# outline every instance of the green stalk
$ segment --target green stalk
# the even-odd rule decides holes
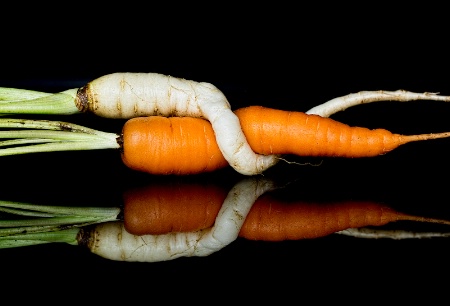
[[[84,226],[118,220],[117,216],[112,216],[108,218],[93,217],[89,218],[88,217],[84,218],[76,217],[67,218],[63,221],[60,219],[55,220],[53,225],[51,219],[46,225],[44,221],[42,225],[29,225],[33,223],[28,221],[30,220],[25,220],[25,222],[20,222],[21,220],[13,224],[9,224],[17,227],[0,228],[0,237],[7,237],[18,234],[25,234],[51,232],[58,231],[71,228],[75,228],[84,227]],[[24,226],[17,226],[21,224],[24,224]],[[35,223],[38,223],[37,219]]]
[[[10,88],[0,87],[0,103],[5,102],[10,102],[24,100],[30,100],[40,98],[51,95],[53,94],[49,93],[25,89]]]
[[[50,206],[8,201],[0,201],[0,211],[13,215],[30,217],[34,218],[21,218],[0,220],[0,248],[11,248],[55,242],[63,242],[77,245],[76,238],[80,228],[89,225],[119,220],[119,216],[121,209],[117,207],[76,207]]]
[[[31,138],[27,139],[18,139],[10,140],[0,141],[0,147],[5,147],[20,146],[26,144],[33,144],[42,143],[53,142],[57,142],[60,140],[52,139],[44,139],[34,138]]]
[[[89,134],[109,134],[107,133],[101,132],[93,129],[71,123],[64,122],[60,121],[40,120],[21,119],[13,118],[4,118],[0,120],[0,128],[23,128],[36,129],[55,130],[60,130],[76,132],[81,132]]]
[[[24,215],[24,212],[28,212],[27,216],[35,216],[41,217],[40,213],[44,213],[51,217],[54,216],[70,215],[85,216],[89,216],[106,217],[119,214],[118,208],[94,207],[75,207],[57,206],[53,206],[39,205],[21,202],[5,201],[0,201],[0,212],[4,207],[15,209],[15,214]]]
[[[25,239],[21,240],[0,240],[0,249],[10,248],[14,248],[28,246],[34,245],[45,244],[50,243],[50,241],[42,240],[28,240]]]
[[[78,89],[71,89],[58,93],[54,93],[54,94],[29,90],[24,89],[6,88],[0,88],[0,114],[45,114],[52,115],[50,114],[68,115],[80,113],[80,112],[75,103],[76,95]]]
[[[49,243],[67,243],[73,245],[78,245],[77,238],[80,228],[71,228],[71,229],[49,232],[34,233],[22,234],[13,235],[4,237],[0,237],[0,249],[7,248],[14,248],[26,246],[42,244]]]
[[[116,220],[116,216],[113,216],[110,218],[91,216],[85,216],[87,217],[79,216],[65,216],[63,217],[35,218],[31,219],[4,220],[0,220],[0,227],[8,227],[12,228],[23,227],[23,228],[27,227],[52,226],[62,226],[76,224],[82,224],[96,222],[105,220]],[[2,231],[0,228],[0,232]]]
[[[67,151],[102,149],[120,149],[119,138],[118,134],[99,131],[82,126],[66,122],[59,121],[0,118],[0,129],[11,128],[14,130],[0,130],[0,139],[6,139],[0,142],[0,156],[24,154],[42,152]],[[0,112],[3,105],[3,101],[0,104]]]
[[[4,201],[0,201],[0,211],[4,213],[20,217],[16,218],[0,219],[0,240],[8,240],[8,242],[0,242],[0,248],[40,244],[42,240],[49,242],[49,237],[56,237],[64,231],[70,229],[77,229],[89,225],[112,221],[117,221],[121,212],[120,207],[76,207],[54,206],[40,205],[20,202]],[[34,240],[39,240],[35,244]]]

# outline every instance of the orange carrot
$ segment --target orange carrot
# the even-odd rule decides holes
[[[442,133],[415,135],[404,135],[394,134],[384,129],[371,129],[360,127],[352,127],[332,119],[303,113],[280,110],[256,106],[251,106],[234,111],[240,120],[244,133],[252,149],[259,154],[294,154],[300,156],[359,157],[371,157],[384,154],[408,142],[449,137],[450,133]],[[122,160],[131,169],[158,174],[191,174],[216,170],[228,165],[221,153],[214,140],[214,133],[208,121],[200,119],[185,117],[140,117],[127,120],[122,131],[123,143]]]
[[[450,221],[417,216],[397,211],[388,205],[371,201],[347,201],[318,203],[301,201],[285,202],[272,194],[267,193],[260,196],[252,206],[239,232],[239,236],[251,240],[275,241],[309,239],[322,237],[346,229],[385,225],[392,222],[403,220],[411,221],[450,224]],[[132,235],[163,234],[171,232],[189,232],[209,228],[213,225],[218,212],[226,196],[224,189],[217,186],[205,186],[189,184],[173,186],[155,185],[132,189],[126,192],[124,198],[124,228]]]
[[[371,157],[384,154],[408,142],[438,138],[449,137],[450,133],[444,133],[413,135],[404,135],[394,134],[384,129],[370,129],[362,127],[353,127],[329,118],[297,112],[280,110],[257,106],[252,106],[239,109],[235,111],[241,123],[242,128],[253,150],[261,154],[294,154],[300,156],[360,157]]]
[[[212,127],[206,120],[189,117],[170,117],[152,116],[150,117],[140,117],[129,120],[125,123],[122,133],[123,143],[122,159],[125,165],[134,170],[142,171],[157,174],[175,174],[180,175],[193,174],[213,171],[228,166],[227,162],[224,158],[217,144]]]
[[[0,156],[38,152],[103,149],[120,149],[123,163],[131,169],[156,174],[166,174],[184,175],[208,172],[230,166],[244,175],[260,174],[280,160],[279,154],[292,154],[300,156],[352,157],[371,157],[386,153],[408,142],[449,137],[450,132],[406,136],[392,133],[384,129],[371,129],[360,127],[353,127],[326,117],[298,112],[293,112],[256,106],[252,106],[236,110],[235,114],[249,147],[263,159],[250,159],[247,151],[241,150],[242,141],[222,131],[230,127],[226,124],[217,126],[215,131],[210,122],[202,118],[153,116],[149,117],[138,117],[126,121],[120,134],[102,132],[68,123],[56,121],[13,119],[0,119],[0,128],[11,127],[18,129],[30,128],[34,130],[16,131],[0,131],[0,138],[9,138],[0,142]],[[222,143],[227,143],[232,149],[233,159],[224,157],[216,139],[222,137]],[[238,159],[239,163],[227,162]],[[40,131],[35,129],[45,129],[48,131]]]

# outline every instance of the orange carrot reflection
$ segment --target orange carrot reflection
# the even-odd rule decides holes
[[[124,194],[124,206],[123,210],[124,220],[124,225],[128,232],[136,235],[153,234],[164,234],[170,232],[189,232],[211,227],[214,223],[216,217],[226,197],[228,192],[225,188],[212,184],[189,183],[169,184],[154,184],[143,187],[127,190]]]
[[[391,222],[402,220],[450,224],[450,221],[433,219],[412,215],[397,211],[385,204],[372,201],[357,201],[321,202],[317,203],[299,200],[287,202],[269,191],[255,200],[239,232],[239,236],[251,240],[275,241],[307,239],[322,237],[346,229],[385,225]],[[158,234],[163,234],[171,232],[190,232],[208,228],[213,226],[217,215],[227,195],[228,191],[217,185],[211,184],[207,185],[184,183],[175,185],[151,185],[133,189],[126,192],[124,196],[124,226],[128,232],[135,235]]]

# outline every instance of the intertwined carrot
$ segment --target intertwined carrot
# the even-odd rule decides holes
[[[208,172],[223,168],[229,165],[243,174],[250,175],[259,174],[281,160],[278,155],[293,154],[301,156],[358,157],[371,157],[386,153],[407,142],[449,137],[450,133],[441,133],[404,136],[392,133],[384,129],[369,129],[361,127],[351,127],[330,118],[299,112],[293,112],[256,106],[251,106],[234,111],[241,131],[250,147],[258,156],[271,157],[267,159],[257,159],[249,172],[238,165],[248,163],[247,150],[241,150],[240,140],[231,134],[227,136],[223,134],[217,135],[209,121],[200,118],[184,117],[170,117],[156,116],[132,118],[125,123],[120,134],[102,132],[85,127],[58,121],[13,119],[9,118],[0,118],[0,128],[12,127],[17,130],[0,131],[0,138],[8,138],[0,143],[0,156],[38,152],[104,149],[120,149],[122,159],[125,165],[132,169],[153,174],[169,174],[184,175]],[[216,140],[225,136],[224,142],[235,148],[231,154],[239,163],[229,162],[224,156]],[[226,124],[220,129],[228,129]]]
[[[54,94],[30,90],[0,87],[0,116],[6,114],[76,114],[88,112],[100,117],[127,119],[143,116],[183,116],[207,119],[212,126],[217,144],[227,163],[237,171],[245,175],[262,173],[278,161],[274,154],[258,154],[258,150],[253,150],[241,129],[238,118],[233,112],[226,96],[211,83],[194,81],[156,73],[117,72],[101,76],[79,87]],[[449,102],[450,96],[441,96],[435,93],[418,93],[402,90],[395,91],[364,91],[333,99],[310,109],[306,113],[326,117],[352,106],[379,101],[398,101],[429,100]],[[218,164],[206,165],[206,163],[185,170],[171,167],[168,161],[168,167],[161,165],[155,169],[156,173],[172,173],[187,174],[206,171],[220,167]],[[336,152],[342,155],[348,144],[356,142],[345,138],[349,134],[344,132],[342,142],[332,147],[333,151],[325,152],[325,155],[332,155]],[[77,147],[84,149],[116,147],[108,141],[101,144],[83,143]],[[262,148],[266,152],[286,151],[290,145],[285,143],[279,148],[266,142]],[[310,142],[306,145],[302,143],[301,148],[314,154],[322,152],[320,148],[316,151]],[[63,146],[53,144],[47,146],[41,151],[63,150]],[[379,148],[386,152],[390,147],[376,148],[369,154],[376,155]],[[133,166],[138,169],[143,167],[139,158]],[[367,151],[357,152],[356,146],[351,146],[354,152],[366,156]],[[278,142],[284,141],[270,133],[269,138],[276,138]],[[297,136],[284,133],[287,140]],[[322,136],[328,141],[337,136]],[[163,144],[157,147],[169,148],[171,145]],[[257,121],[254,123],[264,125],[265,121]],[[263,141],[255,138],[253,144]],[[286,126],[286,130],[296,130]],[[296,137],[294,143],[299,143]],[[40,142],[47,140],[41,138]]]
[[[234,111],[239,119],[245,136],[252,149],[259,154],[271,155],[292,154],[300,156],[357,157],[371,157],[384,154],[408,142],[449,137],[450,133],[442,133],[415,135],[398,135],[384,129],[371,129],[360,127],[353,127],[329,118],[297,112],[287,111],[257,106],[251,106]],[[214,133],[208,121],[186,117],[139,117],[128,120],[123,127],[123,145],[122,158],[124,163],[129,167],[136,170],[158,174],[190,174],[213,171],[228,165],[221,153],[214,140]]]

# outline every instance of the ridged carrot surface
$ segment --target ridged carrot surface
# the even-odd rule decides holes
[[[370,129],[362,127],[353,127],[329,118],[297,112],[287,111],[257,106],[251,106],[234,111],[238,117],[245,136],[252,149],[257,153],[265,155],[271,155],[292,154],[300,156],[318,156],[354,158],[359,157],[371,157],[384,154],[408,142],[415,141],[449,137],[450,133],[442,133],[415,135],[401,135],[392,133],[385,129]],[[182,175],[214,171],[228,165],[217,145],[214,132],[209,122],[200,118],[182,117],[163,117],[156,116],[132,118],[126,122],[122,131],[123,145],[122,158],[124,163],[132,169],[158,174],[175,174]]]
[[[225,189],[216,185],[208,184],[208,185],[196,183],[188,184],[160,184],[131,189],[124,192],[123,198],[125,204],[123,208],[124,222],[125,228],[131,233],[138,235],[149,234],[164,234],[170,232],[188,232],[210,227],[213,223],[227,195],[227,193]]]
[[[157,174],[174,174],[178,175],[193,174],[213,171],[228,166],[228,162],[224,158],[215,140],[214,132],[208,121],[189,117],[171,117],[151,116],[149,117],[139,117],[127,121],[123,129],[123,148],[122,159],[125,165],[132,169]]]

